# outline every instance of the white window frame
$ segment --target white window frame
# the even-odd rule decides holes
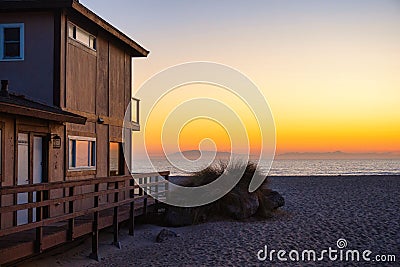
[[[68,170],[71,171],[77,171],[92,170],[96,170],[97,152],[97,143],[96,138],[79,136],[68,136]],[[92,153],[89,153],[90,159],[88,159],[88,166],[81,166],[75,167],[71,166],[72,160],[70,150],[72,149],[70,146],[71,141],[84,141],[93,142],[94,144]],[[89,161],[93,162],[94,163],[93,167],[91,164],[89,167]]]
[[[70,22],[68,24],[68,37],[73,40],[77,42],[94,51],[97,51],[97,37],[84,30],[80,27]],[[83,33],[88,36],[89,43],[87,43],[83,42],[78,39],[77,40],[76,34],[77,30],[81,31]],[[76,28],[73,31],[75,35],[76,36],[71,36],[70,31],[71,26]],[[91,39],[93,42],[93,48],[90,44]]]
[[[0,61],[23,61],[24,59],[24,46],[25,48],[24,41],[24,23],[14,23],[12,24],[0,24]],[[20,56],[18,57],[10,58],[6,58],[4,55],[4,29],[6,29],[7,28],[19,28],[20,30]]]

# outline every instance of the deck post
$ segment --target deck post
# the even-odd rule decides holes
[[[43,240],[43,227],[41,226],[36,228],[36,235],[35,246],[35,250],[37,253],[41,253],[43,249],[42,250]],[[39,222],[43,219],[43,207],[40,207],[36,208],[36,221]],[[36,193],[36,201],[38,202],[42,201],[43,197],[43,191],[39,191],[37,192]]]
[[[131,179],[130,182],[129,181],[131,187],[132,187],[129,192],[131,192],[130,193],[129,197],[131,198],[129,216],[129,234],[130,236],[134,236],[134,199],[135,196],[134,193],[135,180],[133,179]]]
[[[138,179],[139,187],[139,196],[142,196],[143,194],[143,190],[142,186],[144,182],[143,183],[144,179],[145,178],[140,178]]]
[[[145,219],[147,216],[147,202],[148,204],[147,198],[148,194],[147,193],[148,188],[147,185],[146,186],[146,190],[142,190],[143,196],[145,196],[145,198],[143,200],[143,215]],[[148,183],[148,177],[147,177],[143,179],[145,180],[144,181],[143,186],[146,184]]]
[[[165,193],[165,201],[167,201],[168,195],[169,185],[170,184],[166,183],[165,184],[164,191],[165,191],[164,195]],[[165,180],[168,181],[169,181],[169,174],[166,174],[164,177]]]
[[[115,208],[114,206],[113,223],[113,233],[114,235],[112,244],[118,248],[121,249],[121,244],[119,241],[118,234],[119,236],[119,230],[118,211],[118,206],[116,206]],[[114,197],[114,202],[117,203],[119,202],[119,192],[115,192]],[[115,189],[119,189],[119,182],[115,182]]]
[[[73,241],[74,239],[74,232],[75,220],[76,219],[72,218],[68,220],[68,237],[67,237],[69,241]],[[68,210],[69,214],[73,214],[74,212],[74,201],[69,201],[69,205]],[[69,190],[69,197],[74,196],[74,187],[70,187]]]
[[[154,195],[155,196],[154,200],[155,198],[155,207],[158,214],[159,204],[158,198],[159,196],[158,197],[159,191],[159,176],[156,176],[155,179],[155,183],[156,183]]]
[[[96,211],[93,216],[92,235],[92,252],[89,257],[99,262],[100,262],[99,247],[99,213],[100,212]],[[99,196],[95,196],[94,199],[94,206],[95,208],[99,207]],[[99,184],[95,184],[95,192],[99,192]]]

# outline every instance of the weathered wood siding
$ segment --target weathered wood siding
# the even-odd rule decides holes
[[[96,112],[95,106],[96,84],[97,57],[95,52],[88,49],[74,40],[68,39],[66,65],[66,107],[75,110],[82,112],[86,112],[95,114]]]
[[[64,82],[64,88],[61,84],[60,102],[62,107],[69,111],[88,117],[87,125],[66,124],[66,135],[74,135],[92,137],[96,137],[96,171],[68,171],[68,147],[65,152],[65,168],[66,180],[71,180],[100,177],[105,177],[109,175],[109,141],[122,142],[122,124],[127,106],[131,98],[131,91],[132,61],[130,56],[122,45],[102,31],[94,31],[90,27],[88,28],[78,20],[73,19],[63,16],[62,28],[66,29],[70,19],[75,24],[96,37],[96,52],[68,37],[66,32],[62,35],[61,54],[65,54],[61,62],[65,62],[65,73],[61,73],[60,83]],[[75,206],[76,210],[85,209],[93,203],[77,202]],[[77,189],[76,194],[93,191],[93,187],[86,189]],[[103,203],[108,200],[104,195],[99,201]],[[102,118],[105,123],[99,123],[97,118]],[[129,173],[127,167],[124,173]]]
[[[96,104],[96,110],[98,115],[105,116],[109,116],[109,55],[109,49],[108,42],[103,35],[99,35],[97,39],[97,55],[98,53],[97,62],[97,69]]]
[[[14,148],[15,138],[14,132],[15,132],[14,118],[6,116],[1,116],[0,121],[0,125],[2,128],[3,147],[2,156],[2,167],[1,186],[9,186],[14,185],[14,172],[15,174],[14,163],[15,152]],[[1,227],[7,227],[13,225],[13,214],[8,213],[6,214],[1,214]],[[9,196],[2,196],[1,200],[0,200],[3,206],[13,204],[13,198]]]
[[[122,124],[127,106],[131,100],[132,70],[132,59],[123,46],[103,32],[95,32],[78,21],[72,20],[70,21],[96,37],[96,52],[68,37],[65,31],[63,36],[64,40],[61,45],[61,53],[65,52],[65,59],[60,60],[65,63],[65,73],[61,75],[60,82],[65,81],[64,91],[60,95],[60,103],[65,103],[65,109],[88,117],[88,122],[84,125],[66,124],[67,135],[76,135],[92,137],[96,137],[97,143],[96,171],[80,172],[67,172],[67,179],[77,179],[108,176],[109,172],[109,141],[122,142]],[[61,27],[66,28],[70,18],[64,15]],[[98,123],[98,117],[104,119],[105,123]],[[64,166],[69,166],[67,161]],[[66,159],[68,160],[67,150]]]
[[[24,61],[0,61],[0,79],[10,80],[10,90],[45,103],[49,105],[53,105],[53,86],[54,46],[54,17],[53,13],[47,12],[26,12],[21,15],[21,13],[0,13],[0,24],[6,23],[11,24],[20,23],[24,23]],[[26,79],[20,77],[28,77]]]
[[[64,150],[62,149],[64,146],[64,125],[56,124],[47,121],[25,118],[2,114],[0,118],[0,126],[2,130],[3,138],[3,152],[2,177],[1,186],[12,186],[17,184],[18,171],[18,133],[29,133],[30,139],[31,142],[34,136],[39,136],[48,137],[51,134],[56,134],[60,136],[62,141],[61,149],[53,149],[51,141],[47,138],[43,140],[49,142],[48,147],[48,162],[47,167],[44,171],[52,182],[64,180]],[[12,213],[1,214],[1,226],[4,227],[12,226],[14,222],[14,217]],[[50,207],[50,214],[54,215],[64,213],[64,208],[60,205],[58,206],[54,205]],[[13,196],[2,196],[1,200],[2,206],[15,204]],[[54,198],[63,194],[62,190],[55,190],[49,198]],[[32,162],[32,143],[30,142],[30,162]]]

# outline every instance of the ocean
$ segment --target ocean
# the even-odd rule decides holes
[[[338,159],[331,160],[327,159],[319,160],[315,159],[311,160],[294,160],[275,160],[268,175],[271,176],[323,176],[356,175],[400,175],[400,159],[381,159],[373,160],[369,159],[357,160]],[[186,172],[168,163],[168,161],[161,159],[151,161],[157,171],[170,171],[172,176],[180,176],[189,175],[191,172]],[[144,172],[152,172],[151,168],[147,168],[139,160],[134,162],[133,167],[133,172],[137,173]],[[193,171],[199,171],[207,165],[198,164],[191,167],[186,164],[185,169]],[[261,169],[265,174],[268,171],[266,166],[261,165]]]

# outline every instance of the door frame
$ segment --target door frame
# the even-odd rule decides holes
[[[42,150],[42,158],[43,162],[42,169],[42,177],[43,175],[42,182],[48,182],[49,164],[49,134],[45,133],[40,133],[25,131],[17,131],[15,141],[16,141],[15,158],[16,159],[15,166],[15,175],[14,184],[18,186],[18,135],[21,133],[28,134],[28,141],[29,153],[28,151],[29,163],[28,169],[29,175],[29,184],[33,184],[33,151],[34,137],[43,137]]]
[[[18,185],[18,148],[18,140],[19,134],[28,134],[28,184],[33,184],[33,163],[34,137],[39,137],[43,138],[42,145],[42,183],[48,182],[49,164],[49,134],[47,133],[30,131],[28,130],[22,130],[16,129],[15,134],[15,167],[14,184]],[[33,220],[33,213],[34,209],[28,209],[28,223],[31,223]],[[28,192],[28,202],[31,203],[33,202],[33,192]],[[17,211],[14,214],[14,225],[18,225],[17,215]],[[18,194],[15,194],[14,199],[14,203],[18,204]],[[44,212],[44,216],[47,216],[49,210],[45,209]],[[48,199],[48,194],[47,196],[44,192],[43,197],[44,199]]]

